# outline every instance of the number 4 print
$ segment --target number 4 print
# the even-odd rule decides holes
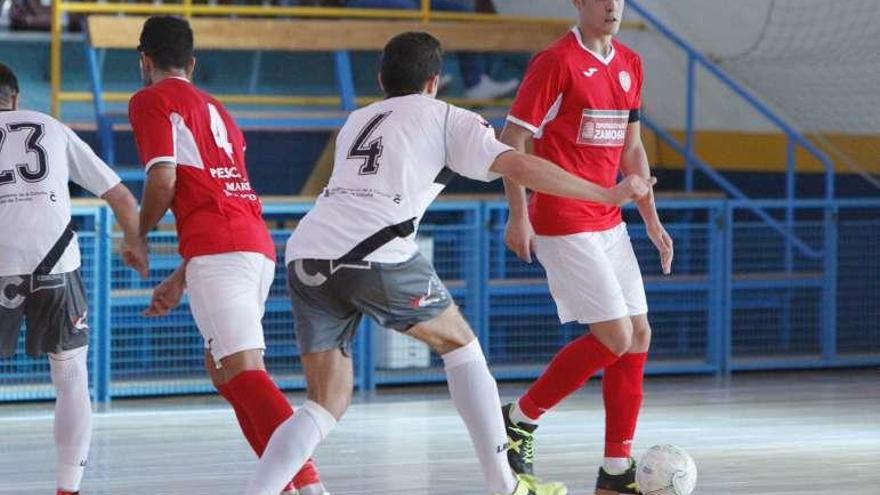
[[[368,143],[367,142],[372,134],[378,127],[391,113],[390,111],[375,116],[369,122],[360,132],[357,137],[348,154],[348,159],[362,159],[363,163],[360,168],[359,175],[372,175],[378,173],[379,163],[379,158],[382,154],[383,148],[381,136],[377,137]]]

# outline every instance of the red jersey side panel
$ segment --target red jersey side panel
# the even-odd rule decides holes
[[[183,79],[169,78],[136,93],[129,103],[129,114],[140,158],[147,170],[158,163],[167,162],[177,164],[176,189],[172,207],[180,240],[180,253],[185,258],[203,255],[240,251],[262,253],[274,261],[275,257],[274,245],[263,220],[260,200],[250,185],[244,158],[245,143],[243,134],[221,103]]]

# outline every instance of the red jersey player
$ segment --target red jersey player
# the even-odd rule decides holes
[[[140,35],[140,62],[146,88],[134,95],[129,104],[129,115],[139,153],[147,174],[141,213],[140,233],[144,240],[170,207],[175,216],[184,264],[155,289],[147,315],[161,316],[178,303],[186,286],[192,313],[205,342],[206,369],[220,394],[232,405],[245,436],[259,456],[277,426],[293,414],[291,406],[265,370],[262,354],[265,347],[261,321],[275,272],[275,246],[262,218],[261,202],[250,185],[244,159],[245,144],[243,134],[220,102],[193,86],[189,79],[194,67],[193,33],[187,21],[169,15],[148,18]],[[285,490],[291,492],[297,487],[303,495],[325,493],[313,463],[307,463]]]
[[[527,209],[524,188],[505,180],[510,209],[505,242],[519,256],[530,263],[533,250],[544,267],[561,322],[575,321],[587,325],[589,331],[560,350],[542,375],[519,400],[504,407],[511,445],[508,458],[516,471],[531,474],[535,432],[540,416],[579,388],[594,374],[604,368],[603,393],[606,412],[605,458],[597,479],[596,494],[636,494],[631,446],[642,398],[643,373],[651,335],[645,293],[638,263],[618,207],[536,193],[531,196]],[[534,153],[581,177],[606,187],[615,183],[619,173],[649,177],[649,164],[640,136],[639,113],[643,77],[640,56],[613,38],[619,29],[624,0],[572,0],[579,13],[579,26],[533,58],[510,113],[501,140],[523,151],[529,139],[534,139]],[[651,194],[636,203],[650,238],[660,253],[663,273],[671,273],[673,242],[662,225]]]

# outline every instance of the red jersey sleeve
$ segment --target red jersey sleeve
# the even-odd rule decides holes
[[[164,162],[177,163],[174,132],[171,116],[171,111],[165,99],[155,91],[146,91],[142,90],[133,96],[129,103],[129,117],[141,162],[147,171],[157,163]]]
[[[642,103],[642,95],[644,79],[643,74],[643,64],[640,56],[635,55],[633,63],[633,67],[635,79],[635,90],[631,110],[640,110]]]
[[[536,55],[530,63],[515,99],[508,120],[537,134],[547,118],[561,103],[562,98],[569,85],[569,78],[567,69],[559,54],[552,51],[545,51]]]

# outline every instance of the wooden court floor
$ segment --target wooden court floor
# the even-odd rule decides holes
[[[880,370],[736,375],[728,382],[709,377],[651,378],[635,449],[665,442],[679,444],[691,453],[701,471],[696,494],[711,495],[880,494]],[[231,411],[215,398],[197,397],[168,400],[117,401],[110,412],[96,415],[91,463],[83,487],[83,495],[132,494],[241,495],[255,460],[237,430]],[[348,415],[317,452],[317,459],[332,494],[483,494],[481,477],[465,432],[442,387],[384,390],[372,396],[357,398]],[[571,495],[588,495],[602,451],[603,414],[596,381],[546,417],[540,428],[536,468],[541,477],[567,482]],[[54,494],[50,404],[0,405],[0,494]],[[503,397],[513,398],[525,385],[503,386]],[[301,403],[302,394],[292,394],[291,401]]]

